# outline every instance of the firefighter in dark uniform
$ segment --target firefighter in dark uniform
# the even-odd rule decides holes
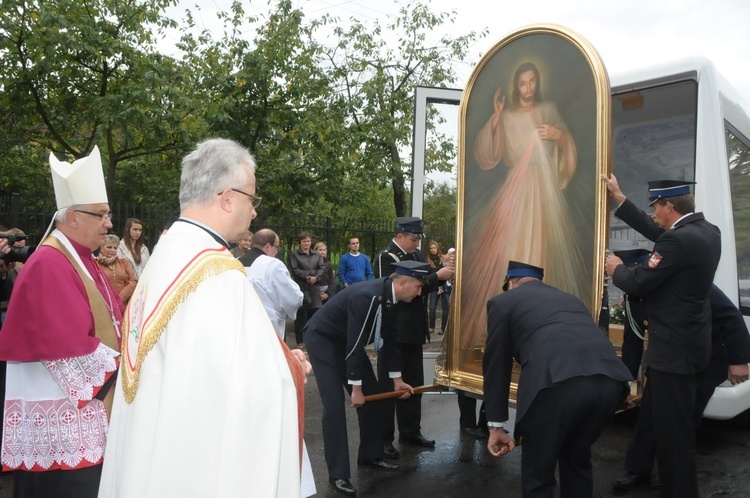
[[[606,335],[601,332],[589,311],[579,299],[542,282],[544,269],[510,260],[502,293],[487,302],[487,339],[483,364],[485,407],[490,433],[488,448],[495,457],[513,450],[515,443],[502,427],[509,415],[508,402],[514,358],[522,367],[518,384],[515,426],[515,439],[524,438],[521,462],[523,498],[551,497],[556,486],[555,470],[559,465],[560,495],[564,498],[591,497],[593,492],[593,473],[591,459],[591,447],[626,394],[631,377]]]
[[[718,228],[706,221],[702,213],[695,213],[695,203],[690,191],[691,182],[669,180],[649,182],[650,204],[655,209],[652,216],[637,208],[620,190],[615,177],[602,175],[610,194],[619,206],[615,215],[647,238],[656,242],[647,264],[629,268],[614,254],[607,257],[605,266],[615,285],[626,293],[646,298],[649,329],[649,347],[647,352],[648,380],[645,386],[642,403],[650,403],[656,443],[656,451],[663,496],[698,497],[697,469],[695,454],[694,425],[696,375],[707,367],[711,349],[711,312],[709,298],[712,282],[721,254],[721,236]]]
[[[444,282],[451,279],[454,273],[453,264],[455,255],[447,255],[443,264],[431,269],[425,280],[425,286],[421,297],[407,303],[398,311],[392,330],[400,355],[400,371],[405,382],[413,386],[424,385],[424,377],[422,355],[422,345],[429,340],[429,334],[427,308],[427,296]],[[421,432],[421,395],[415,395],[405,400],[388,400],[383,402],[385,411],[385,427],[383,443],[386,458],[395,459],[399,458],[399,453],[393,446],[395,430],[394,413],[397,417],[400,443],[428,447],[433,447],[436,441],[425,438]],[[418,247],[424,235],[421,218],[416,217],[398,217],[395,236],[389,245],[377,254],[373,267],[376,278],[386,277],[393,273],[395,263],[402,261],[414,261],[426,263],[426,259]],[[389,381],[386,366],[392,364],[388,351],[382,350],[378,357],[378,377],[385,391]]]
[[[750,354],[750,336],[742,314],[732,301],[714,284],[709,295],[711,310],[711,356],[707,368],[697,376],[697,385],[695,407],[695,422],[697,427],[700,423],[703,413],[716,388],[727,379],[732,385],[748,381]],[[648,483],[655,488],[660,487],[657,473],[653,475],[655,447],[653,427],[650,406],[642,404],[636,428],[631,438],[625,461],[625,475],[613,481],[613,488],[616,493],[630,490],[641,484]],[[634,313],[634,320],[643,321],[646,316],[639,317]]]
[[[382,402],[365,403],[364,396],[382,392],[365,349],[368,344],[375,343],[376,348],[385,351],[395,350],[387,356],[398,364],[398,350],[390,333],[398,309],[414,299],[418,299],[422,291],[423,277],[427,275],[429,265],[408,261],[394,265],[394,276],[363,282],[345,289],[336,295],[310,319],[305,328],[306,346],[316,379],[323,406],[322,425],[325,457],[329,474],[329,480],[335,490],[343,494],[352,495],[357,493],[350,481],[350,470],[343,386],[351,395],[351,405],[357,409],[360,432],[358,464],[380,470],[397,470],[400,466],[383,461],[382,437],[384,419]],[[396,368],[386,368],[389,381],[385,391],[406,389],[412,392],[412,387],[403,381]]]

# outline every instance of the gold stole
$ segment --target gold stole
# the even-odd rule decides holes
[[[49,246],[59,251],[65,256],[75,269],[85,287],[94,320],[95,332],[96,337],[100,339],[103,344],[120,353],[120,347],[113,322],[113,318],[101,293],[96,285],[80,266],[65,246],[55,236],[48,236],[41,245]],[[114,392],[114,388],[110,388],[104,399],[104,403],[107,411],[108,417],[111,413]],[[113,301],[112,305],[114,308],[115,304]],[[114,375],[118,375],[116,371]]]

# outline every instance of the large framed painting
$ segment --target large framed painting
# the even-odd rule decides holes
[[[608,171],[610,111],[610,90],[606,70],[594,48],[581,36],[560,26],[542,25],[518,29],[495,44],[476,66],[463,93],[459,109],[459,151],[457,217],[457,271],[448,335],[436,368],[439,383],[481,394],[482,384],[482,361],[487,328],[486,301],[500,293],[509,259],[544,267],[545,282],[580,298],[598,318],[604,281],[603,265],[607,232],[606,189],[599,176]]]

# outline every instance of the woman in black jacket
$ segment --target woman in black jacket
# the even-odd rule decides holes
[[[324,273],[324,262],[318,253],[312,250],[312,240],[309,233],[304,232],[299,235],[299,249],[291,253],[289,262],[293,279],[299,286],[304,295],[303,304],[298,310],[295,322],[295,336],[298,347],[305,345],[302,330],[309,319],[322,304],[320,289],[320,281]]]

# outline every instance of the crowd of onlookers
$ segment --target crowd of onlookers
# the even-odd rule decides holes
[[[311,316],[336,292],[354,283],[372,279],[373,275],[370,257],[360,252],[359,238],[355,236],[348,237],[349,251],[340,256],[336,269],[331,261],[326,243],[322,241],[315,241],[311,233],[303,232],[298,237],[298,249],[292,252],[285,261],[282,253],[277,248],[273,256],[288,266],[292,280],[299,286],[303,299],[295,317],[295,338],[298,345],[303,345],[302,329]],[[150,257],[150,253],[144,239],[143,222],[136,218],[127,218],[121,239],[116,234],[108,234],[95,259],[115,288],[126,306]],[[437,324],[437,333],[442,335],[446,329],[452,284],[447,282],[429,296],[429,314],[430,332],[434,332]],[[0,312],[5,313],[15,280],[23,266],[22,262],[0,260]],[[232,255],[239,259],[253,247],[254,232],[246,231],[231,250]],[[428,244],[428,263],[433,267],[440,266],[445,255],[439,243],[433,240]],[[13,247],[25,247],[28,237],[20,228],[8,229],[0,224],[0,232],[19,236]]]

